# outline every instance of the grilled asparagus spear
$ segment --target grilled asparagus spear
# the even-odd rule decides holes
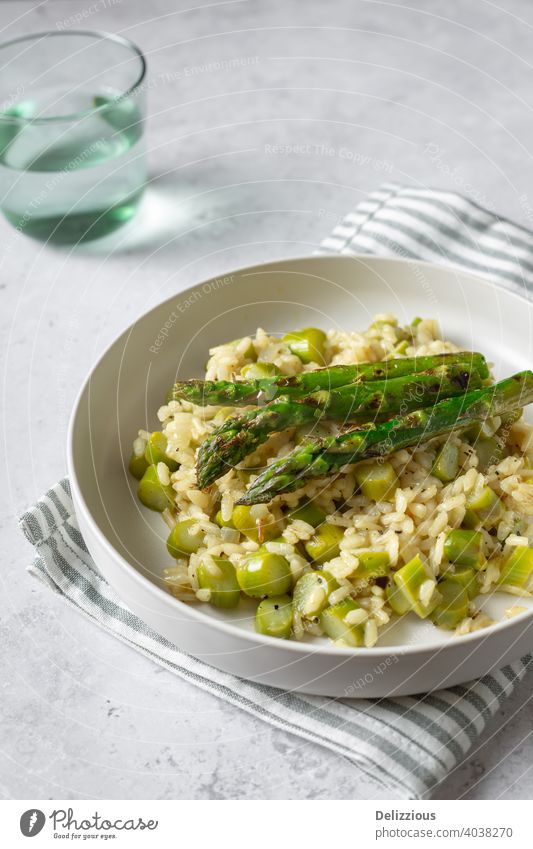
[[[216,381],[191,380],[175,383],[167,395],[167,401],[182,399],[200,405],[246,406],[256,404],[262,400],[269,401],[281,396],[299,400],[309,394],[319,390],[331,390],[351,383],[389,379],[418,373],[441,366],[461,365],[477,371],[482,379],[488,378],[488,368],[483,354],[472,352],[394,359],[373,363],[361,363],[353,365],[341,365],[309,371],[293,377],[281,377],[277,376],[233,382],[224,380]]]
[[[287,456],[267,467],[253,483],[238,503],[249,505],[269,501],[279,494],[296,490],[305,485],[309,480],[330,474],[349,464],[371,457],[383,457],[401,448],[408,447],[496,415],[502,415],[533,402],[533,371],[523,371],[494,385],[469,392],[462,396],[441,401],[430,408],[417,410],[401,417],[373,425],[362,425],[338,436],[313,440],[298,446]]]
[[[464,365],[441,365],[418,374],[377,381],[350,384],[331,391],[322,390],[306,395],[300,400],[280,398],[264,407],[229,418],[201,445],[197,460],[197,475],[199,486],[204,488],[248,456],[272,434],[287,428],[316,422],[322,418],[333,420],[339,423],[368,421],[384,414],[390,416],[398,412],[404,413],[427,405],[439,399],[463,394],[466,390],[481,387],[481,379],[477,371]]]

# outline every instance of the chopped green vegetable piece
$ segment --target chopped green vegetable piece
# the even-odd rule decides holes
[[[255,520],[250,516],[251,508],[239,505],[234,507],[231,520],[235,528],[242,533],[252,541],[261,543],[267,540],[271,540],[279,535],[280,530],[276,522],[263,523]]]
[[[510,586],[529,591],[533,590],[533,549],[526,546],[515,546],[505,560],[501,568],[500,576],[498,580],[498,584],[503,587]]]
[[[411,325],[413,328],[417,326],[422,322],[422,318],[417,316],[412,320]]]
[[[456,628],[459,624],[468,614],[469,599],[467,591],[457,582],[448,580],[442,580],[438,586],[441,599],[438,604],[432,612],[431,619],[435,625],[451,630]]]
[[[499,417],[489,416],[480,423],[479,428],[479,435],[480,439],[485,439],[493,437],[496,433],[501,423],[501,418]]]
[[[473,424],[463,432],[463,436],[477,449],[477,442],[493,438],[499,429],[502,419],[496,416],[488,416]],[[517,411],[510,411],[514,413]]]
[[[282,595],[291,590],[292,578],[288,561],[280,555],[271,553],[265,550],[260,549],[248,557],[237,567],[237,580],[243,592],[252,597],[268,597]]]
[[[283,337],[283,341],[287,343],[292,353],[299,357],[302,362],[307,364],[313,362],[323,365],[325,364],[325,344],[327,337],[323,331],[317,328],[306,328],[299,331],[290,332]]]
[[[395,491],[398,485],[398,479],[392,464],[388,461],[373,460],[358,464],[354,470],[354,475],[362,493],[370,500],[378,501],[387,500],[393,500]]]
[[[390,570],[390,558],[388,553],[384,551],[365,551],[357,554],[358,564],[355,571],[351,576],[354,580],[363,579],[371,579],[388,575]]]
[[[479,517],[475,511],[471,509],[467,508],[464,515],[462,523],[462,527],[467,529],[472,530],[478,529],[481,525],[481,521]]]
[[[297,507],[290,515],[290,519],[303,521],[316,528],[326,520],[326,514],[322,509],[312,502],[305,502]]]
[[[305,542],[305,550],[315,564],[320,565],[338,556],[340,552],[340,543],[344,535],[344,530],[337,526],[325,523],[318,527],[313,537]]]
[[[485,472],[490,466],[499,463],[503,455],[503,448],[499,441],[494,437],[480,438],[474,443],[474,449],[478,458],[478,468],[481,472]]]
[[[320,614],[320,625],[327,636],[337,643],[341,643],[349,647],[358,647],[364,645],[364,625],[350,625],[344,622],[345,615],[354,610],[360,609],[360,605],[351,598],[347,598],[337,604],[327,608]]]
[[[444,546],[444,553],[446,557],[450,562],[461,565],[474,567],[478,570],[483,564],[484,560],[482,552],[483,548],[483,535],[480,531],[470,530],[452,530],[447,534]]]
[[[293,616],[292,606],[290,597],[286,595],[283,595],[270,598],[263,599],[258,606],[256,613],[255,626],[257,632],[269,636],[285,639],[289,638],[292,630]]]
[[[474,512],[482,523],[483,527],[489,529],[495,526],[499,521],[503,512],[503,505],[501,501],[494,491],[488,485],[484,485],[477,488],[466,497],[466,509]]]
[[[227,520],[223,520],[221,510],[218,510],[216,514],[215,519],[216,524],[220,527],[228,527],[226,528],[236,529],[232,519]]]
[[[387,585],[385,593],[387,601],[395,614],[403,615],[411,609],[410,601],[399,587],[392,581]]]
[[[277,376],[281,374],[279,368],[272,363],[260,361],[246,365],[242,368],[240,374],[248,380],[258,380],[264,378]]]
[[[309,618],[317,616],[328,604],[328,599],[330,594],[339,587],[337,582],[329,572],[322,570],[309,572],[301,576],[296,583],[293,594],[293,599],[294,607],[302,617]]]
[[[175,460],[169,457],[166,453],[168,445],[167,440],[163,433],[159,432],[152,432],[145,448],[145,457],[148,464],[155,465],[160,462],[164,462],[171,472],[176,471],[180,465]]]
[[[480,587],[476,570],[469,566],[456,566],[453,572],[451,570],[447,570],[445,574],[445,579],[448,581],[456,582],[465,589],[470,599],[474,598],[478,595]]]
[[[198,583],[200,588],[210,590],[211,594],[209,603],[216,607],[225,608],[232,608],[238,605],[240,598],[240,590],[234,566],[228,559],[214,557],[201,560],[196,570]]]
[[[409,609],[416,613],[420,618],[426,618],[433,610],[439,602],[440,598],[439,593],[436,588],[436,581],[434,591],[428,595],[427,599],[420,598],[420,592],[422,585],[429,581],[434,581],[433,577],[418,554],[414,558],[394,573],[394,582],[409,604]]]
[[[438,453],[433,464],[432,473],[438,479],[445,483],[454,480],[457,476],[459,469],[459,447],[452,443],[446,442]]]
[[[134,452],[132,452],[129,462],[128,468],[130,473],[138,480],[142,478],[145,472],[149,465],[145,458],[144,454],[138,455]]]
[[[409,346],[409,344],[407,340],[403,340],[396,344],[396,345],[394,349],[395,353],[400,354],[405,354],[406,351]]]
[[[174,506],[174,491],[171,485],[166,485],[162,484],[159,478],[156,465],[149,465],[139,483],[137,494],[139,499],[143,505],[157,512],[162,512],[166,509]]]
[[[171,531],[167,541],[167,548],[171,556],[176,559],[183,557],[187,557],[191,554],[197,552],[204,542],[204,534],[200,529],[193,533],[191,529],[198,526],[198,521],[194,519],[186,519],[176,524]]]

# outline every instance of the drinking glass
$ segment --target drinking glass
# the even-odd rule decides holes
[[[131,219],[138,208],[147,178],[144,129],[145,121],[145,93],[143,83],[146,65],[142,52],[131,42],[114,34],[70,30],[29,35],[0,45],[0,208],[7,219],[21,232],[38,239],[67,244],[93,239],[107,234]]]

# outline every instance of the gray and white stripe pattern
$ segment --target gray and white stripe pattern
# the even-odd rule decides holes
[[[22,530],[37,552],[29,571],[94,622],[161,665],[210,692],[276,726],[342,754],[398,798],[425,798],[467,753],[487,723],[525,674],[532,657],[527,657],[473,683],[422,696],[375,700],[339,700],[294,694],[235,678],[187,655],[159,635],[127,609],[97,569],[86,548],[73,511],[68,480],[64,479],[43,496],[20,520]],[[367,199],[337,227],[322,247],[325,252],[390,254],[450,263],[483,273],[516,290],[533,286],[533,233],[498,218],[457,194],[386,185]]]
[[[478,273],[504,284],[515,291],[526,294],[533,288],[533,233],[480,207],[463,196],[452,192],[406,187],[387,182],[373,193],[352,212],[348,214],[323,243],[321,252],[349,254],[366,253],[384,256],[397,256],[446,264]]]

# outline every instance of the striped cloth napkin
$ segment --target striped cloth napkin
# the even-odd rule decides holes
[[[239,679],[200,662],[157,634],[126,607],[92,562],[79,530],[73,510],[68,480],[62,480],[20,518],[20,526],[37,553],[29,572],[42,580],[54,591],[97,624],[165,668],[269,723],[342,754],[398,798],[427,798],[472,747],[491,716],[495,714],[525,674],[531,660],[529,656],[475,682],[422,696],[374,700],[336,699],[296,694]],[[387,183],[351,212],[324,243],[322,252],[371,253],[445,262],[480,272],[517,291],[533,284],[533,233],[499,218],[455,193],[407,188]]]

